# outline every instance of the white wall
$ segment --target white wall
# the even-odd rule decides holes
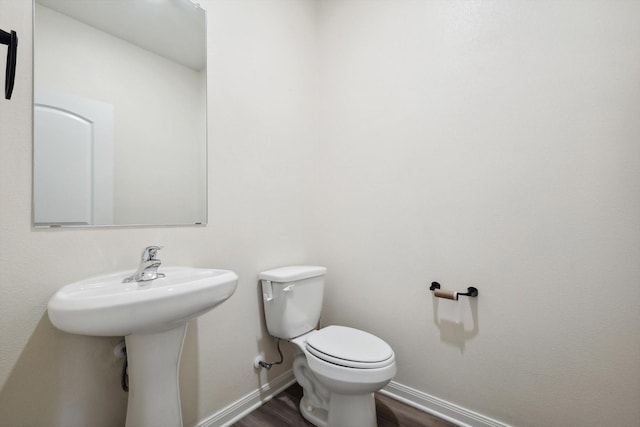
[[[94,230],[32,230],[31,225],[31,41],[31,4],[22,0],[0,0],[0,28],[17,30],[20,40],[16,82],[12,101],[0,100],[0,427],[111,427],[124,424],[126,397],[119,384],[120,365],[112,356],[112,346],[119,340],[74,336],[57,331],[47,319],[46,302],[61,285],[89,276],[136,267],[141,250],[151,243],[165,246],[159,257],[164,264],[227,268],[235,271],[241,276],[235,295],[227,302],[190,324],[182,360],[182,390],[185,425],[189,426],[219,410],[285,370],[285,365],[259,377],[251,366],[258,351],[266,351],[269,358],[276,358],[272,340],[262,330],[262,316],[258,303],[257,274],[262,270],[290,263],[308,263],[314,261],[307,231],[311,225],[307,208],[312,178],[304,172],[314,161],[317,137],[312,91],[316,84],[313,64],[314,6],[312,2],[268,1],[203,1],[209,15],[209,56],[214,66],[209,67],[209,225],[205,227],[170,227]]]
[[[516,426],[636,426],[640,417],[640,126],[640,3],[619,1],[555,2],[371,1],[320,1],[321,62],[323,71],[321,131],[324,171],[322,178],[322,261],[330,270],[324,323],[344,323],[374,332],[390,342],[398,358],[397,382]],[[472,307],[464,296],[459,304],[433,300],[427,286],[435,279],[454,291],[475,284],[481,293],[475,304],[478,331],[473,333]]]
[[[46,316],[45,305],[53,291],[72,280],[135,266],[141,249],[150,243],[164,244],[161,259],[167,264],[233,268],[241,277],[235,296],[190,326],[183,355],[181,392],[186,426],[230,404],[287,368],[288,364],[258,379],[250,363],[260,349],[274,359],[272,344],[262,326],[256,273],[286,263],[324,263],[331,271],[323,322],[359,326],[388,339],[398,356],[398,382],[505,422],[521,426],[635,426],[640,416],[639,252],[640,226],[638,87],[639,64],[638,3],[613,1],[570,2],[298,1],[278,0],[208,1],[209,41],[209,223],[208,227],[37,231],[31,230],[31,6],[21,0],[0,0],[0,28],[19,31],[18,78],[12,101],[0,100],[0,426],[122,426],[127,398],[118,385],[119,364],[109,355],[116,339],[76,337],[54,330]],[[481,293],[475,305],[434,302],[426,287],[434,279],[453,289],[475,284]],[[473,330],[471,308],[477,313],[477,335]],[[442,332],[434,324],[436,303]]]
[[[36,88],[106,102],[114,106],[115,128],[114,161],[114,224],[180,224],[202,222],[206,215],[205,198],[201,182],[206,173],[202,159],[206,136],[203,123],[205,104],[200,94],[204,92],[203,78],[200,72],[160,56],[40,5],[36,5],[36,44],[37,54],[34,66]]]

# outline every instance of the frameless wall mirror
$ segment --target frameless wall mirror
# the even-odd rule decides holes
[[[34,0],[34,227],[41,227],[205,224],[207,215],[206,162],[206,12],[193,0]]]

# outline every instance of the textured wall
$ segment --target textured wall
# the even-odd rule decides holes
[[[323,322],[358,326],[384,337],[396,350],[399,365],[398,382],[517,426],[634,426],[640,418],[639,249],[640,182],[639,63],[638,2],[612,1],[568,2],[303,1],[207,1],[209,25],[209,223],[208,227],[32,231],[31,226],[31,5],[21,0],[0,0],[0,28],[18,30],[21,40],[14,100],[0,100],[0,426],[122,426],[126,401],[118,383],[119,366],[110,354],[115,339],[76,337],[56,331],[46,318],[46,301],[61,285],[87,276],[134,267],[143,246],[154,243],[166,245],[160,256],[166,264],[233,268],[241,277],[236,295],[189,327],[181,371],[185,424],[191,425],[253,390],[269,378],[257,377],[250,364],[258,350],[276,357],[262,325],[256,276],[260,270],[288,263],[323,262],[331,272]],[[425,286],[433,279],[455,289],[473,282],[482,292],[476,304],[433,301]]]
[[[623,1],[537,2],[503,1],[320,1],[321,61],[323,68],[321,136],[326,168],[323,178],[323,261],[330,271],[324,322],[357,325],[385,337],[397,352],[399,372],[395,381],[517,426],[636,426],[640,417],[640,131],[640,3]],[[434,279],[451,289],[464,289],[471,283],[481,290],[476,302],[433,301],[426,287]]]
[[[0,28],[17,30],[20,40],[15,88],[12,101],[0,100],[0,427],[111,427],[124,424],[126,394],[119,389],[119,363],[113,358],[112,347],[119,339],[72,336],[55,330],[46,316],[46,302],[61,285],[89,276],[136,267],[141,250],[151,243],[165,246],[159,257],[166,264],[226,268],[236,271],[241,277],[234,297],[190,325],[182,360],[182,390],[185,425],[192,425],[257,388],[269,378],[284,372],[285,366],[259,378],[251,363],[260,350],[275,359],[273,344],[262,329],[262,316],[258,303],[257,273],[283,264],[312,262],[308,232],[310,221],[306,208],[312,178],[305,172],[315,157],[316,143],[313,91],[315,84],[312,54],[314,3],[282,1],[203,2],[208,11],[209,27],[209,194],[209,225],[205,227],[166,227],[88,230],[31,230],[31,28],[32,6],[25,0],[0,0]]]

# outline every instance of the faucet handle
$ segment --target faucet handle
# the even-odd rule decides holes
[[[164,247],[160,246],[149,246],[144,249],[144,250],[141,257],[142,261],[143,262],[155,260],[156,258],[157,251],[162,249]]]

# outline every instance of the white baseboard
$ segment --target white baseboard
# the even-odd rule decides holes
[[[462,427],[512,427],[508,425],[433,396],[392,381],[380,391],[380,393],[420,410],[437,416]],[[218,412],[199,422],[195,427],[227,427],[268,401],[279,393],[296,382],[291,369],[281,375]]]
[[[380,391],[380,393],[423,411],[437,416],[462,427],[510,427],[510,426],[480,414],[474,412],[449,402],[414,389],[392,381]]]
[[[234,423],[252,411],[256,409],[276,395],[296,382],[291,369],[281,375],[235,402],[227,407],[205,419],[199,422],[195,427],[226,427]]]

